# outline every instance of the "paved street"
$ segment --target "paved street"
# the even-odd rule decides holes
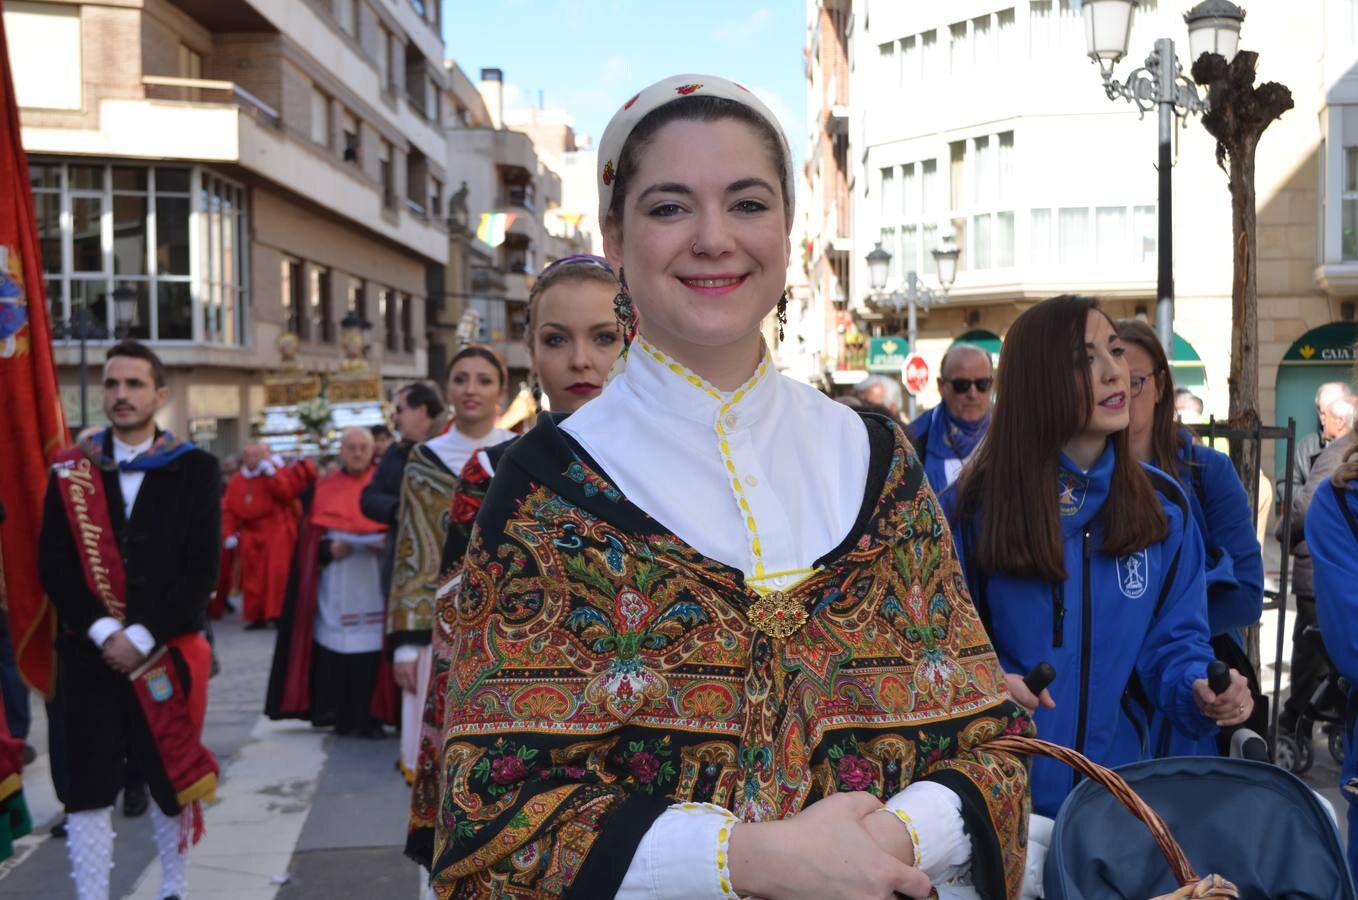
[[[206,738],[223,767],[217,802],[207,810],[208,835],[192,854],[190,883],[192,896],[255,900],[345,897],[417,898],[421,892],[418,868],[401,854],[408,792],[394,769],[397,740],[340,739],[300,723],[274,723],[260,715],[274,639],[274,631],[245,632],[234,615],[217,628],[217,647],[223,668],[210,687]],[[51,787],[46,752],[46,725],[41,704],[35,703],[32,742],[41,755],[25,772],[25,786],[36,832],[17,843],[15,857],[0,866],[0,898],[73,898],[64,842],[48,836],[48,828],[61,814]],[[112,897],[155,900],[159,874],[147,817],[129,821],[115,814],[117,838]],[[1342,809],[1337,788],[1338,771],[1317,728],[1314,767],[1305,779]],[[1265,659],[1272,659],[1276,616],[1267,616],[1262,637]],[[1272,667],[1265,667],[1266,686],[1271,686]]]
[[[420,888],[419,869],[402,855],[408,790],[394,768],[397,740],[340,739],[299,722],[272,723],[261,715],[275,632],[243,632],[237,616],[217,625],[217,646],[223,669],[211,683],[205,737],[223,768],[216,802],[207,809],[207,836],[193,851],[190,868],[191,896],[249,900],[295,900],[347,896],[418,897]],[[15,857],[0,866],[0,896],[41,900],[73,897],[64,842],[47,834],[61,813],[51,786],[46,751],[46,726],[41,703],[33,703],[35,724],[30,740],[41,755],[25,772],[25,788],[35,824],[35,833],[17,843]],[[116,845],[112,897],[156,900],[159,874],[147,816],[128,821],[115,812]]]

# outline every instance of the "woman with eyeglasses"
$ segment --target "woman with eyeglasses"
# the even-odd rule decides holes
[[[1184,491],[1204,544],[1207,615],[1215,656],[1247,675],[1254,695],[1260,696],[1257,681],[1244,649],[1244,629],[1260,620],[1263,607],[1263,558],[1247,493],[1227,456],[1194,440],[1192,434],[1175,420],[1175,389],[1168,359],[1156,333],[1146,324],[1136,320],[1123,320],[1117,325],[1130,375],[1130,405],[1129,448],[1137,460],[1174,476]],[[1163,717],[1157,717],[1151,736],[1153,755],[1210,755],[1229,752],[1225,734],[1194,739],[1170,727]],[[1266,732],[1267,723],[1251,721],[1250,726]],[[1256,719],[1266,718],[1263,706],[1259,704]]]
[[[993,373],[990,356],[982,347],[966,343],[955,343],[945,354],[941,362],[938,383],[941,401],[935,408],[920,415],[909,427],[909,435],[925,469],[926,476],[935,491],[941,492],[954,481],[983,439],[990,422]]]
[[[1009,330],[1001,353],[994,414],[985,442],[944,498],[972,596],[993,640],[1014,699],[1032,711],[1040,735],[1110,767],[1149,757],[1145,734],[1151,710],[1159,711],[1184,733],[1198,739],[1247,718],[1253,703],[1243,676],[1233,672],[1231,686],[1219,696],[1208,687],[1207,668],[1213,658],[1205,609],[1202,545],[1184,493],[1170,476],[1138,462],[1129,445],[1129,375],[1125,348],[1110,317],[1089,297],[1061,296],[1041,302],[1020,315]],[[1077,779],[1072,770],[1048,759],[1035,759],[1031,774],[1034,812],[1052,818]],[[1044,661],[1055,667],[1056,680],[1037,697],[1023,683],[1022,676]]]
[[[624,343],[613,308],[619,284],[607,260],[593,255],[574,255],[553,262],[536,278],[528,299],[526,332],[532,381],[554,413],[568,415],[599,394]],[[464,556],[476,516],[504,454],[517,441],[517,437],[475,452],[462,468],[449,512],[441,563],[442,574],[433,625],[431,669],[412,793],[406,848],[406,854],[426,868],[431,867],[440,787],[439,751],[442,738],[451,641]]]

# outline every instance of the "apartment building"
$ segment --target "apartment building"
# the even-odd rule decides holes
[[[463,201],[469,214],[469,231],[478,235],[469,248],[457,293],[463,300],[458,315],[468,309],[476,312],[477,332],[470,336],[499,350],[509,363],[511,396],[527,378],[529,362],[525,337],[528,295],[536,275],[551,261],[588,248],[588,236],[560,229],[561,178],[540,159],[531,135],[505,127],[503,100],[504,74],[499,68],[482,69],[478,87],[486,117],[451,121],[446,131],[450,169],[467,188]],[[449,343],[444,353],[455,352],[456,347]]]
[[[1157,253],[1156,124],[1125,102],[1107,100],[1096,68],[1085,56],[1083,25],[1076,0],[958,0],[944,4],[869,4],[858,0],[846,14],[829,1],[808,3],[811,23],[844,14],[850,73],[848,94],[811,100],[822,122],[834,122],[836,105],[846,102],[852,224],[843,328],[864,334],[904,334],[902,316],[872,308],[865,255],[879,242],[893,255],[888,289],[899,289],[911,270],[937,289],[931,249],[949,232],[961,247],[958,277],[947,299],[920,318],[920,350],[935,366],[950,343],[963,335],[997,349],[1012,319],[1033,302],[1064,291],[1098,294],[1115,316],[1154,315]],[[1358,287],[1358,47],[1358,5],[1348,0],[1303,0],[1288,4],[1256,2],[1247,11],[1240,47],[1259,52],[1259,81],[1278,80],[1291,88],[1297,106],[1268,129],[1259,148],[1257,176],[1261,413],[1268,421],[1297,417],[1302,433],[1314,427],[1310,396],[1319,380],[1352,376],[1354,299]],[[1232,258],[1228,179],[1215,163],[1214,142],[1195,117],[1176,130],[1173,211],[1176,290],[1175,376],[1204,397],[1209,413],[1226,414]],[[1140,0],[1128,53],[1114,75],[1124,79],[1162,37],[1172,38],[1186,69],[1190,64],[1182,4]],[[828,207],[841,200],[837,183],[812,179],[813,203]],[[835,362],[846,382],[862,374],[862,359],[842,354]]]
[[[26,149],[29,153],[49,303],[58,325],[87,312],[106,332],[148,340],[169,364],[172,398],[161,424],[222,454],[240,448],[263,404],[262,380],[278,364],[277,339],[290,331],[301,339],[301,363],[323,373],[339,367],[338,323],[351,311],[371,322],[369,358],[391,384],[426,375],[425,298],[441,294],[449,243],[444,220],[448,186],[438,2],[423,0],[14,0],[4,10]],[[69,419],[79,422],[75,341],[58,341],[57,358]],[[106,339],[92,342],[96,378]],[[90,421],[101,420],[96,391]]]

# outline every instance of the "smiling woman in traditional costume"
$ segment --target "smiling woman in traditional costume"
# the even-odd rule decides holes
[[[1020,759],[987,746],[1000,734],[1028,732],[1031,721],[1008,697],[999,665],[970,603],[941,512],[899,427],[881,416],[860,415],[777,373],[760,336],[760,322],[781,302],[794,191],[786,138],[769,110],[745,88],[720,78],[686,75],[659,81],[627,102],[606,129],[600,148],[600,214],[607,253],[622,282],[616,303],[624,334],[641,321],[623,368],[599,396],[559,424],[547,416],[504,456],[478,516],[467,555],[449,676],[444,779],[433,874],[439,896],[858,897],[927,896],[1008,896],[1016,894],[1023,868],[1028,779]]]

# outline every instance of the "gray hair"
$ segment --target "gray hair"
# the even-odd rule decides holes
[[[853,387],[853,394],[858,397],[875,386],[879,386],[883,388],[884,401],[883,405],[889,409],[899,412],[903,407],[903,395],[900,383],[894,379],[880,374],[874,374],[868,376]]]
[[[989,352],[981,346],[967,342],[956,342],[948,348],[940,362],[939,371],[940,377],[946,378],[949,363],[957,353],[974,352],[984,357],[993,372],[993,363]]]
[[[1337,381],[1322,383],[1316,390],[1315,401],[1317,407],[1328,409],[1328,406],[1322,406],[1322,399],[1328,395],[1336,399],[1346,396],[1350,396],[1352,393],[1349,387],[1346,383]]]
[[[1344,389],[1345,393],[1331,402],[1326,410],[1327,413],[1343,420],[1349,428],[1358,428],[1358,397]]]

